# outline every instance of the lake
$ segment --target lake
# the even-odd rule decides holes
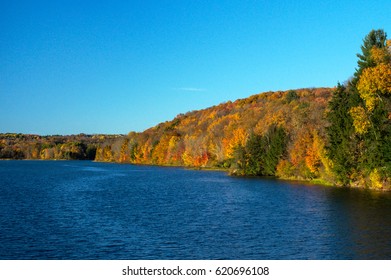
[[[84,161],[0,161],[0,259],[178,259],[391,259],[391,194],[362,190],[320,186],[261,178],[233,178],[223,172],[186,170],[187,169],[113,164]]]

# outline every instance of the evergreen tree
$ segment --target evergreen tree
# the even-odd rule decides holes
[[[287,139],[287,136],[283,128],[275,125],[271,125],[268,130],[266,134],[262,137],[262,144],[264,152],[261,158],[262,172],[261,170],[262,175],[273,176],[275,175],[277,165],[280,159],[283,155],[285,151]]]
[[[390,53],[387,48],[387,36],[383,30],[372,30],[364,39],[361,47],[362,53],[357,55],[359,59],[354,79],[348,84],[348,88],[338,85],[329,104],[328,118],[330,125],[327,130],[328,140],[327,153],[332,162],[333,171],[340,184],[347,185],[354,183],[369,185],[373,187],[382,187],[390,176],[391,156],[391,125],[389,105],[391,83],[390,76]]]
[[[276,125],[271,125],[263,137],[254,133],[251,134],[246,143],[245,148],[240,145],[236,148],[235,155],[235,166],[237,170],[236,172],[243,175],[258,176],[275,176],[277,164],[283,155],[286,149],[287,137],[284,129]]]
[[[234,162],[232,166],[231,171],[230,173],[233,175],[240,175],[238,176],[248,175],[247,166],[248,165],[247,161],[247,156],[245,148],[241,145],[239,145],[235,148],[234,153]]]
[[[391,111],[391,52],[387,45],[387,34],[382,30],[372,30],[364,40],[364,44],[362,47],[363,54],[359,56],[360,60],[358,61],[359,69],[355,86],[362,100],[363,114],[367,120],[368,127],[361,136],[362,140],[362,152],[360,160],[360,173],[363,178],[369,178],[371,187],[378,187],[382,185],[384,181],[389,180],[391,173],[391,144]],[[377,177],[372,175],[377,173]]]
[[[246,150],[246,155],[248,159],[247,164],[247,170],[246,170],[248,175],[253,175],[257,176],[262,175],[262,170],[261,166],[262,162],[262,154],[264,153],[263,140],[262,136],[258,135],[259,134],[252,133],[246,143],[245,152]]]
[[[349,112],[351,108],[360,102],[358,94],[348,92],[345,86],[338,84],[338,85],[329,104],[329,112],[327,117],[331,125],[327,128],[328,140],[327,153],[333,164],[333,171],[338,181],[343,185],[349,185],[351,178],[357,168],[357,140],[354,136],[353,120]]]
[[[377,30],[371,30],[368,35],[364,39],[361,48],[362,53],[357,55],[358,59],[358,68],[354,74],[355,78],[353,80],[353,84],[356,84],[360,75],[365,68],[374,66],[375,63],[373,58],[371,56],[371,51],[373,47],[382,48],[386,47],[387,35],[381,28]]]

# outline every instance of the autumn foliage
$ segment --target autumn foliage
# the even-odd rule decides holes
[[[100,161],[112,161],[139,164],[149,164],[192,167],[199,168],[221,168],[230,169],[232,173],[239,175],[270,175],[288,178],[313,179],[321,176],[327,172],[324,159],[325,155],[324,149],[326,136],[325,128],[327,124],[325,112],[333,90],[329,88],[314,88],[285,91],[269,92],[254,95],[247,98],[225,103],[202,110],[179,115],[174,120],[159,124],[141,133],[130,132],[126,137],[111,140],[98,147],[96,159]],[[260,157],[255,159],[256,152]],[[283,168],[284,164],[290,168]]]

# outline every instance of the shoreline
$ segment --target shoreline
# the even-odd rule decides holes
[[[120,164],[140,166],[154,166],[158,167],[175,168],[181,168],[189,170],[202,171],[212,171],[225,172],[227,176],[231,177],[244,178],[257,178],[259,179],[266,178],[284,181],[287,181],[299,183],[304,183],[315,186],[315,185],[327,187],[345,188],[352,189],[368,190],[372,191],[381,192],[391,192],[391,188],[389,189],[382,188],[380,189],[376,188],[372,188],[354,185],[350,186],[339,186],[335,184],[330,183],[321,179],[313,179],[311,180],[295,178],[285,178],[274,176],[254,176],[238,175],[234,175],[230,174],[230,170],[226,168],[218,167],[196,167],[176,165],[169,165],[147,164],[139,164],[127,162],[103,161],[94,160],[88,159],[29,159],[17,159],[1,158],[0,161],[89,161],[99,163],[107,163]]]

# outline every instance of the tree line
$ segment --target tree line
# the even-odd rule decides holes
[[[58,160],[62,159],[67,160],[93,160],[95,159],[97,147],[104,142],[122,136],[110,135],[90,135],[82,134],[66,136],[57,135],[47,136],[34,135],[30,134],[4,133],[0,135],[0,159],[31,159]]]

